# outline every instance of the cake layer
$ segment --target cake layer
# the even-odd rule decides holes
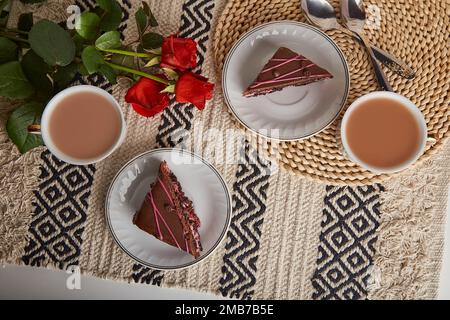
[[[244,91],[243,95],[248,97],[258,95],[265,94],[282,89],[289,86],[299,86],[326,79],[333,77],[328,71],[320,67],[302,55],[298,54],[287,48],[281,46],[275,53],[269,61],[265,65],[253,83]]]

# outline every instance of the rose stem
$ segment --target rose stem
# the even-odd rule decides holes
[[[114,49],[103,49],[102,51],[124,55],[129,56],[141,57],[150,58],[154,56],[146,53],[140,53],[127,51]]]
[[[1,28],[0,30],[3,32],[10,32],[26,35],[28,35],[28,32],[17,29],[11,28]]]
[[[28,40],[20,38],[15,37],[11,35],[1,32],[0,31],[0,36],[10,39],[10,40],[17,41],[21,42],[28,43]]]
[[[155,81],[162,83],[166,85],[169,85],[169,81],[166,80],[153,75],[152,75],[136,70],[120,65],[115,64],[107,62],[104,63],[115,69],[131,73],[148,78]]]
[[[139,40],[140,39],[137,39],[133,40],[128,43],[123,46],[126,47],[127,47],[133,44],[138,42]]]

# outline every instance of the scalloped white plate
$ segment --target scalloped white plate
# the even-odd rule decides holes
[[[222,77],[223,89],[225,100],[235,117],[247,128],[261,135],[269,138],[288,141],[306,138],[318,133],[327,127],[337,118],[345,104],[349,91],[350,81],[347,63],[341,51],[331,38],[318,29],[309,25],[292,21],[280,21],[261,25],[244,34],[233,46],[226,58]],[[257,76],[262,68],[278,48],[282,46],[286,47],[306,57],[320,66],[326,69],[333,75],[333,79],[328,79],[304,86],[296,87],[289,87],[275,93],[253,97],[245,97],[241,94]]]
[[[125,164],[115,177],[108,191],[105,204],[106,218],[111,232],[117,244],[131,257],[142,264],[155,269],[166,270],[172,270],[184,268],[196,264],[212,253],[224,237],[231,221],[231,198],[226,184],[221,176],[214,167],[201,157],[185,150],[165,148],[148,151],[136,157]],[[152,182],[156,179],[161,160],[166,160],[169,167],[177,177],[185,193],[193,202],[195,210],[201,222],[199,230],[203,250],[199,258],[195,259],[189,254],[165,243],[143,231],[133,224],[132,220],[135,212],[139,210]]]

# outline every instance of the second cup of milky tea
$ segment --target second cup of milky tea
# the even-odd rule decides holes
[[[28,128],[30,132],[41,134],[45,144],[54,155],[65,162],[78,165],[85,165],[98,162],[109,156],[122,142],[125,136],[126,129],[124,117],[120,106],[113,96],[104,90],[94,86],[86,85],[80,85],[68,88],[60,92],[49,101],[43,113],[40,125],[33,125]]]
[[[344,149],[349,159],[367,170],[378,174],[399,172],[407,168],[417,161],[424,151],[428,137],[426,122],[420,110],[407,98],[395,93],[383,91],[384,92],[373,92],[359,98],[353,102],[344,115],[341,125],[341,138]]]

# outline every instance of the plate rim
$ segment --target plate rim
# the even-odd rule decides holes
[[[255,27],[242,34],[239,38],[232,46],[226,56],[222,70],[222,75],[221,79],[222,83],[222,91],[226,105],[237,121],[247,129],[261,137],[281,142],[285,142],[300,141],[309,138],[318,134],[330,126],[339,116],[343,110],[349,97],[351,80],[348,63],[342,51],[333,39],[324,32],[318,28],[309,24],[292,20],[280,20],[263,23]],[[253,33],[265,27],[277,24],[289,24],[307,28],[316,32],[327,40],[336,50],[340,57],[344,67],[345,75],[345,92],[339,109],[334,117],[324,126],[318,130],[310,134],[298,137],[277,138],[261,132],[253,128],[246,123],[236,113],[228,96],[225,78],[229,63],[234,52],[241,42]]]
[[[178,148],[158,148],[156,149],[148,150],[137,155],[125,163],[114,176],[107,191],[104,204],[104,212],[108,227],[109,230],[115,242],[121,249],[124,252],[135,261],[147,267],[157,270],[165,271],[176,270],[181,270],[195,265],[210,256],[219,246],[225,237],[229,229],[231,222],[233,208],[232,207],[232,200],[230,191],[224,178],[212,164],[201,156],[189,150]],[[171,152],[176,151],[180,153],[187,153],[198,159],[215,173],[223,187],[225,191],[227,202],[227,213],[226,222],[220,236],[208,252],[200,258],[187,263],[171,267],[158,266],[143,260],[135,256],[122,245],[114,232],[108,212],[108,206],[113,186],[119,176],[128,165],[140,158],[144,156],[164,152]]]

